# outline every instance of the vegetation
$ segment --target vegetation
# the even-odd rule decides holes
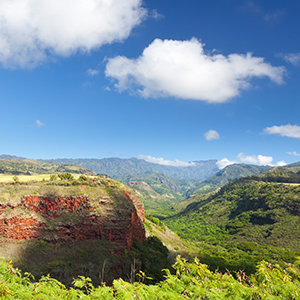
[[[155,216],[164,217],[172,215],[176,213],[174,206],[179,203],[185,201],[187,196],[189,192],[194,186],[200,182],[199,180],[191,180],[179,179],[171,178],[161,174],[149,173],[150,174],[130,175],[126,175],[117,178],[123,183],[128,185],[137,191],[142,199],[147,213]]]
[[[13,262],[21,270],[29,272],[38,280],[43,276],[49,274],[54,278],[61,281],[65,286],[71,286],[73,279],[79,275],[84,276],[89,276],[93,285],[98,286],[104,281],[111,284],[114,278],[122,277],[127,280],[132,271],[132,265],[135,265],[132,282],[136,281],[134,275],[140,271],[149,273],[151,278],[144,280],[153,283],[163,280],[162,268],[173,269],[168,259],[168,249],[156,238],[150,238],[143,243],[136,240],[128,253],[122,246],[103,240],[96,240],[72,242],[64,242],[60,241],[54,245],[45,241],[56,240],[56,235],[51,230],[44,234],[41,240],[20,241],[6,240],[2,239],[0,245],[0,255]],[[12,205],[19,204],[24,195],[34,194],[42,196],[60,197],[85,195],[89,197],[89,204],[100,217],[118,220],[122,226],[124,219],[126,224],[128,218],[131,213],[132,203],[128,201],[123,191],[129,191],[134,195],[133,191],[122,183],[103,176],[92,176],[80,175],[76,180],[71,173],[60,173],[51,180],[43,182],[21,182],[0,185],[0,196],[1,204],[11,205],[1,213],[1,218],[10,218],[16,215],[34,217],[46,223],[45,227],[50,228],[59,224],[69,226],[76,224],[85,216],[89,214],[88,210],[77,210],[72,213],[65,212],[54,219],[48,219],[33,211],[20,208],[12,209]],[[99,206],[99,201],[104,201],[111,204]],[[103,226],[117,226],[108,224]]]
[[[252,176],[251,179],[253,180],[269,182],[286,183],[300,183],[300,168],[277,168],[273,170],[262,174],[257,176]]]
[[[49,275],[68,287],[72,286],[73,279],[79,276],[89,277],[93,286],[98,286],[105,282],[110,285],[116,277],[133,283],[137,280],[136,275],[141,271],[149,277],[144,279],[144,283],[155,283],[164,279],[164,273],[160,270],[165,269],[172,270],[172,266],[168,258],[168,249],[162,244],[160,240],[154,237],[150,237],[143,243],[136,239],[133,244],[129,252],[125,251],[123,247],[117,244],[104,240],[81,241],[61,243],[54,245],[48,243],[42,240],[38,241],[18,241],[7,243],[1,247],[1,255],[5,255],[7,261],[12,260],[15,266],[22,270],[22,273],[30,272],[36,280],[40,280],[44,276]]]
[[[189,263],[182,259],[178,258],[174,266],[176,270],[176,274],[172,274],[166,269],[165,280],[155,285],[146,285],[142,282],[147,278],[147,274],[142,272],[138,273],[139,281],[131,284],[119,279],[114,281],[111,287],[105,285],[95,288],[88,277],[81,276],[73,280],[73,287],[67,288],[58,281],[48,276],[44,276],[37,282],[33,283],[30,281],[31,275],[27,273],[22,276],[21,272],[13,267],[10,263],[0,262],[0,288],[1,298],[6,299],[109,299],[188,299],[299,299],[300,291],[300,279],[299,262],[297,261],[294,265],[288,264],[283,268],[277,265],[273,265],[263,261],[257,267],[257,272],[249,277],[241,271],[234,276],[228,272],[223,274],[218,272],[212,272],[208,270],[206,265],[202,264],[196,259],[193,263]]]
[[[299,253],[300,239],[300,224],[299,220],[300,206],[300,185],[295,185],[256,181],[249,179],[240,179],[224,186],[218,193],[207,198],[191,204],[181,214],[165,219],[164,223],[183,238],[198,245],[200,261],[208,264],[211,269],[238,271],[244,268],[247,274],[253,273],[258,262],[264,259],[274,263],[294,262]]]
[[[229,166],[213,178],[221,177],[222,181],[205,181],[200,189],[207,191],[249,171],[251,176],[231,182],[214,192],[203,194],[194,194],[189,200],[185,198],[199,188],[199,181],[174,179],[160,174],[150,174],[128,175],[119,177],[142,195],[147,212],[146,229],[150,237],[143,243],[135,240],[129,252],[123,251],[118,245],[103,241],[78,242],[53,246],[42,241],[3,243],[0,248],[0,255],[13,260],[15,265],[23,271],[13,268],[11,264],[4,261],[0,263],[0,293],[2,298],[7,299],[20,298],[21,292],[24,299],[77,298],[96,299],[218,299],[300,299],[300,251],[300,224],[299,220],[300,208],[300,163],[285,167],[276,168],[260,174],[265,168],[243,165]],[[122,208],[120,197],[124,197],[122,190],[131,190],[125,185],[106,176],[87,176],[83,175],[65,171],[49,174],[45,182],[23,182],[23,175],[15,174],[10,177],[12,184],[0,184],[0,198],[2,203],[17,203],[25,194],[33,194],[59,196],[74,195],[88,195],[91,200],[91,205],[96,207],[101,197],[115,202],[120,218],[122,218]],[[170,263],[177,254],[182,254],[188,261],[178,258],[173,268]],[[5,214],[13,214],[12,210],[7,209]],[[107,210],[98,213],[112,213]],[[113,281],[117,277],[121,278]]]
[[[67,172],[71,173],[82,174],[95,175],[95,173],[85,168],[77,166],[73,164],[66,164],[62,165],[55,163],[43,162],[35,160],[14,158],[10,159],[0,159],[0,174],[15,175],[25,175],[44,174],[63,173]]]
[[[130,175],[139,175],[153,173],[157,173],[165,175],[169,177],[183,179],[194,179],[203,180],[212,175],[219,170],[216,165],[217,160],[197,161],[193,162],[193,165],[181,167],[161,165],[147,162],[142,159],[132,158],[128,159],[112,158],[106,158],[102,159],[64,159],[46,160],[49,162],[54,162],[60,164],[73,164],[92,170],[98,174],[106,174],[114,178],[118,178],[119,176]]]
[[[267,166],[259,166],[244,164],[232,164],[219,171],[203,181],[194,189],[193,193],[198,194],[207,193],[214,190],[219,187],[221,187],[234,180],[237,179],[254,175],[258,175],[273,169],[273,167]]]

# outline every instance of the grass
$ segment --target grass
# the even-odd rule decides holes
[[[39,181],[49,181],[52,174],[37,174],[35,175],[19,175],[17,176],[22,184],[22,182]],[[0,183],[12,183],[14,182],[13,177],[16,175],[12,175],[0,174]],[[71,174],[76,178],[74,179],[78,179],[79,178],[81,174]]]
[[[134,193],[130,188],[112,179],[99,176],[87,176],[79,178],[80,174],[73,174],[76,180],[60,180],[50,181],[50,175],[44,175],[18,176],[20,183],[13,183],[12,175],[1,176],[0,185],[0,203],[18,205],[25,195],[35,195],[57,197],[79,196],[86,195],[93,210],[79,210],[72,213],[67,211],[54,220],[22,207],[5,209],[1,214],[2,219],[18,215],[27,217],[31,216],[38,220],[46,223],[45,227],[50,230],[41,237],[41,241],[31,240],[19,241],[5,240],[0,237],[0,256],[5,257],[7,261],[12,260],[15,266],[25,271],[30,272],[38,279],[43,275],[48,274],[58,279],[68,286],[79,275],[91,277],[95,285],[99,285],[102,281],[111,282],[114,277],[122,275],[125,271],[128,272],[124,255],[115,256],[115,252],[122,253],[124,247],[104,240],[95,240],[64,243],[60,241],[57,245],[47,244],[45,240],[54,240],[56,232],[50,229],[59,226],[78,224],[87,214],[94,213],[105,222],[103,229],[109,230],[110,226],[121,229],[128,225],[130,215],[133,204],[124,195],[124,190]],[[100,200],[110,201],[111,205],[102,205]],[[106,222],[107,218],[119,222]],[[128,268],[130,269],[130,262]]]
[[[0,244],[0,256],[5,257],[7,261],[13,260],[14,266],[19,268],[24,271],[32,273],[36,280],[43,275],[47,274],[59,280],[65,285],[70,286],[74,278],[79,275],[91,277],[95,285],[101,284],[101,279],[109,283],[113,280],[117,273],[122,273],[121,263],[124,259],[124,256],[116,256],[114,251],[120,251],[123,247],[105,240],[85,241],[74,242],[62,244],[55,246],[42,241],[13,241]],[[105,270],[102,272],[103,264]],[[102,273],[104,278],[101,277]]]
[[[180,256],[187,257],[196,256],[199,251],[199,248],[195,246],[191,243],[185,241],[167,227],[165,226],[162,227],[154,223],[147,219],[146,219],[145,223],[145,227],[147,236],[155,236],[161,240],[163,244],[167,247],[170,252],[169,256],[170,260],[174,262],[177,255],[182,255]]]

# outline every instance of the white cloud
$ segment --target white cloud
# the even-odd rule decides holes
[[[195,166],[195,163],[193,162],[185,162],[177,160],[173,161],[169,160],[166,160],[162,158],[157,158],[145,155],[138,155],[137,158],[142,159],[150,163],[164,165],[168,166],[181,167],[186,167]]]
[[[150,14],[151,17],[158,20],[159,19],[165,18],[164,17],[162,14],[158,13],[159,12],[155,9],[153,9]]]
[[[284,12],[279,10],[278,11],[270,12],[269,12],[264,16],[264,20],[270,22],[274,22],[279,20],[284,14]]]
[[[272,160],[273,162],[273,157],[269,156],[257,155],[246,155],[243,153],[239,153],[237,157],[241,162],[246,163],[261,165],[271,165]]]
[[[203,47],[205,45],[195,38],[184,41],[155,39],[147,48],[145,48],[142,55],[136,59],[129,59],[123,56],[108,59],[105,72],[106,76],[118,80],[115,86],[119,91],[128,90],[138,93],[145,98],[152,97],[175,97],[185,99],[202,100],[211,103],[221,103],[239,95],[241,91],[249,88],[251,79],[255,77],[268,77],[273,81],[279,84],[283,83],[284,67],[274,67],[268,63],[264,62],[264,58],[258,57],[253,57],[251,53],[244,54],[230,54],[228,57],[220,54],[205,54]]]
[[[277,161],[276,166],[283,166],[287,165],[285,161],[283,160],[278,162]]]
[[[36,124],[39,128],[46,125],[47,124],[42,123],[40,120],[36,120]]]
[[[220,138],[220,136],[218,132],[214,130],[211,130],[211,129],[203,135],[205,136],[205,137],[207,141],[216,140]]]
[[[261,165],[265,165],[274,166],[274,164],[272,164],[273,159],[274,158],[270,156],[256,155],[246,155],[243,153],[239,153],[237,156],[237,160],[238,160],[243,163],[250,164]],[[222,158],[224,159],[219,160],[216,164],[219,169],[222,169],[229,165],[234,164],[240,162],[235,161],[231,161],[226,158]],[[282,161],[278,161],[275,165],[276,166],[284,166],[287,164],[286,163],[283,159]]]
[[[105,44],[109,44],[118,41],[122,41],[128,37],[133,27],[141,23],[147,13],[145,9],[141,7],[142,0],[42,0],[0,0],[0,62],[5,67],[33,67],[45,61],[49,56],[53,55],[68,56],[77,52],[88,52]]]
[[[295,151],[291,152],[287,152],[287,154],[295,156],[300,156],[300,154]]]
[[[98,74],[99,72],[100,71],[96,70],[90,68],[85,72],[90,76],[94,76]]]
[[[221,170],[222,169],[229,165],[237,163],[234,161],[230,161],[226,158],[224,158],[216,162],[217,167]]]
[[[300,126],[296,125],[292,125],[288,124],[288,125],[277,126],[267,127],[262,131],[267,134],[278,134],[282,136],[296,138],[300,139]]]
[[[295,66],[300,65],[300,53],[291,53],[286,55],[285,54],[284,59],[285,61],[290,63],[294,65]]]

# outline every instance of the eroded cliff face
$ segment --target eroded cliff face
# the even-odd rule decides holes
[[[133,242],[134,237],[144,242],[145,238],[145,230],[143,224],[145,219],[144,212],[144,208],[138,197],[127,191],[123,191],[124,195],[122,201],[126,201],[131,203],[121,203],[117,204],[108,197],[104,197],[91,202],[88,196],[49,197],[40,195],[32,195],[24,196],[21,202],[16,205],[0,203],[0,235],[5,239],[19,240],[34,239],[39,239],[56,244],[62,242],[71,241],[105,239],[119,244],[129,249]]]
[[[143,204],[137,195],[133,195],[130,191],[123,191],[127,199],[132,203],[133,203],[137,210],[137,213],[142,222],[145,222],[145,215],[144,206]]]

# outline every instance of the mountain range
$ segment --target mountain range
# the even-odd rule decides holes
[[[171,166],[152,163],[146,161],[142,159],[134,158],[125,159],[117,158],[89,159],[80,159],[57,159],[45,160],[43,161],[64,164],[74,164],[92,170],[98,174],[106,174],[114,178],[128,174],[133,175],[149,173],[159,173],[173,178],[184,179],[194,179],[203,180],[219,171],[219,169],[216,164],[217,160],[214,159],[210,160],[193,161],[189,166]]]

